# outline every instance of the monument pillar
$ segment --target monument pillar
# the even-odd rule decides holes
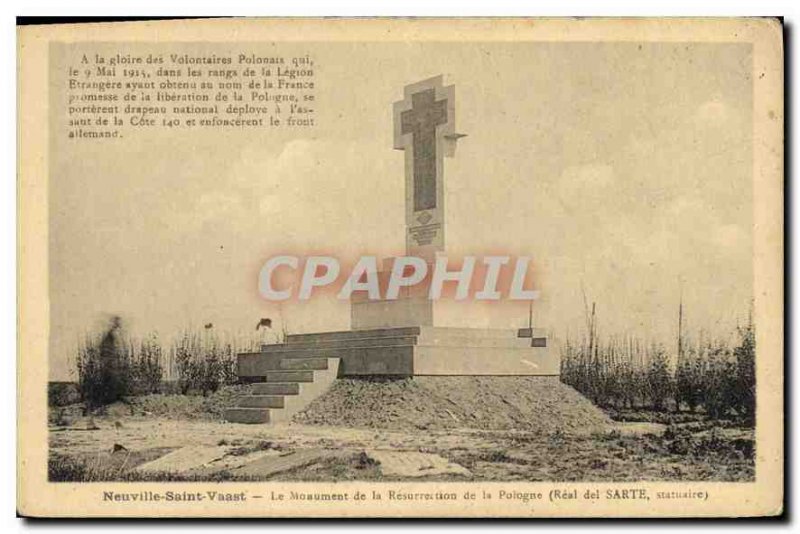
[[[404,289],[397,300],[370,300],[356,293],[351,300],[351,327],[356,330],[375,328],[418,326],[433,326],[436,321],[436,309],[442,306],[426,297],[436,255],[445,251],[445,212],[444,157],[453,157],[458,136],[455,132],[455,89],[453,85],[445,86],[441,75],[408,85],[404,89],[404,98],[393,105],[394,125],[394,148],[405,152],[405,233],[406,255],[422,258],[428,263],[428,279],[412,288]],[[392,269],[393,258],[385,259],[378,276],[384,282]]]
[[[404,99],[394,103],[394,148],[405,152],[405,192],[406,254],[432,261],[437,251],[445,251],[445,232],[444,157],[453,157],[455,149],[455,89],[453,85],[443,86],[441,75],[406,86],[404,90]]]
[[[456,133],[455,86],[445,86],[441,75],[408,85],[404,88],[403,99],[393,103],[393,148],[404,151],[405,201],[405,235],[406,255],[424,259],[428,265],[428,278],[410,288],[404,288],[396,300],[369,300],[364,292],[355,292],[351,300],[351,329],[356,330],[424,326],[489,328],[500,324],[507,326],[528,326],[523,323],[515,325],[515,320],[524,320],[527,315],[528,302],[508,301],[503,303],[469,300],[458,301],[448,298],[432,300],[427,296],[437,256],[446,253],[446,231],[445,158],[454,157],[457,140],[465,135]],[[378,277],[384,287],[392,269],[394,258],[386,258],[379,269]]]

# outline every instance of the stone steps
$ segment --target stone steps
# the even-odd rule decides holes
[[[279,382],[273,383],[260,382],[252,384],[251,389],[253,395],[296,395],[300,393],[300,384],[296,382],[289,382],[283,383]]]
[[[271,412],[267,409],[240,407],[235,407],[226,409],[224,416],[227,421],[232,422],[250,424],[265,423],[269,423]]]
[[[392,336],[370,337],[360,337],[351,339],[343,338],[327,339],[323,337],[316,339],[292,340],[291,335],[285,344],[262,345],[262,353],[269,353],[277,350],[290,349],[294,350],[307,349],[316,349],[320,350],[327,349],[358,347],[375,347],[386,346],[409,345],[415,344],[417,340],[417,336]]]
[[[328,368],[328,359],[323,357],[311,357],[307,358],[302,358],[282,359],[280,362],[280,368],[284,370],[324,370]]]
[[[307,382],[313,382],[314,378],[314,371],[268,371],[266,374],[266,382],[296,382],[300,383]]]
[[[236,406],[226,409],[224,416],[227,421],[234,423],[259,424],[287,421],[295,414],[328,389],[337,377],[339,368],[339,358],[312,358],[283,360],[290,370],[267,371],[264,382],[251,384],[251,394],[240,399]]]
[[[292,344],[296,342],[304,342],[318,340],[351,340],[369,338],[394,337],[403,336],[415,336],[420,334],[422,327],[404,327],[400,328],[384,328],[359,331],[355,330],[318,333],[300,334],[294,334],[287,336],[287,343]]]
[[[245,397],[239,401],[239,407],[250,408],[285,408],[284,395],[251,395],[246,397]]]
[[[285,346],[301,346],[305,345],[322,346],[329,344],[333,346],[345,344],[349,346],[373,346],[401,344],[409,340],[404,339],[397,344],[398,338],[406,338],[423,340],[432,339],[451,339],[455,338],[474,339],[516,339],[520,337],[519,332],[513,329],[442,327],[431,327],[422,326],[418,327],[386,328],[302,334],[287,335]],[[264,348],[271,347],[267,344]]]
[[[471,338],[464,336],[454,336],[452,337],[426,338],[419,337],[417,344],[421,346],[452,347],[479,347],[502,348],[522,348],[530,346],[530,340],[512,337],[506,338]]]
[[[330,358],[343,358],[361,353],[366,354],[379,352],[384,353],[400,350],[422,349],[426,347],[440,347],[455,350],[471,348],[518,349],[525,349],[531,347],[531,340],[518,338],[502,339],[440,339],[414,343],[391,345],[365,346],[344,346],[333,348],[321,348],[311,347],[295,348],[289,345],[275,345],[272,350],[261,353],[253,353],[250,357],[258,362],[264,376],[274,375],[290,368],[298,369],[303,367],[293,367],[292,360],[308,360],[317,358],[321,355]],[[266,381],[277,381],[269,378]]]
[[[267,353],[254,353],[238,354],[238,376],[243,377],[252,377],[259,382],[307,382],[312,380],[312,371],[293,371],[281,370],[282,362],[292,359],[306,359],[323,357],[334,358],[350,362],[357,361],[362,362],[366,369],[375,374],[395,374],[398,370],[405,375],[410,369],[396,369],[398,364],[409,364],[414,345],[396,346],[339,348],[322,350],[314,348],[291,350],[282,345],[282,350],[277,350]]]
[[[279,362],[291,359],[301,359],[305,360],[317,357],[322,353],[327,357],[334,357],[343,353],[348,353],[355,350],[370,350],[391,349],[401,347],[410,347],[414,344],[400,344],[396,345],[359,346],[355,347],[344,346],[333,348],[318,348],[314,347],[294,348],[288,345],[276,345],[273,350],[257,353],[260,357],[273,358],[274,364],[274,370],[279,371],[287,370],[279,367]]]
[[[465,346],[506,347],[513,348],[531,346],[531,339],[518,337],[510,330],[508,336],[491,336],[467,335],[462,333],[412,336],[373,338],[363,338],[350,340],[342,339],[331,341],[288,342],[283,344],[264,345],[261,352],[252,354],[265,354],[269,355],[278,354],[286,358],[296,357],[309,358],[321,353],[334,354],[338,351],[358,349],[373,349],[403,347],[418,345],[461,347]]]
[[[551,375],[559,373],[559,363],[556,351],[547,346],[546,332],[540,329],[497,329],[417,326],[290,335],[284,344],[262,346],[262,352],[239,354],[238,359],[238,373],[243,380],[272,383],[308,382],[312,380],[313,370],[322,369],[326,358],[340,359],[340,371],[343,376],[381,375],[386,376],[412,376],[416,374],[519,375]],[[271,395],[275,390],[263,392]]]

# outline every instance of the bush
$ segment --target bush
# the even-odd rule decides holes
[[[89,410],[110,404],[130,395],[155,393],[160,391],[163,375],[162,352],[157,336],[153,335],[137,344],[125,336],[122,319],[114,315],[110,320],[104,332],[96,337],[88,336],[79,350],[77,359],[78,387],[80,395]]]
[[[675,380],[676,384],[676,402],[678,407],[685,405],[690,412],[694,412],[698,406],[702,403],[703,379],[703,368],[702,361],[694,350],[690,348],[681,354],[679,354]]]
[[[561,380],[588,397],[599,406],[621,408],[648,407],[655,410],[664,410],[674,397],[674,379],[667,355],[663,347],[655,343],[647,344],[636,338],[630,337],[624,339],[612,338],[603,342],[593,339],[589,341],[584,339],[579,345],[568,341],[562,354],[561,371]]]
[[[709,345],[705,350],[704,370],[702,380],[702,399],[703,405],[710,417],[717,419],[728,415],[732,405],[732,400],[735,395],[735,369],[731,358],[732,354],[729,348],[719,345]]]
[[[751,320],[747,326],[739,330],[741,341],[739,345],[734,349],[733,353],[736,360],[736,380],[735,387],[737,393],[734,400],[734,407],[742,418],[749,424],[755,424],[756,395],[755,374],[755,330]]]
[[[48,406],[55,407],[62,407],[77,403],[81,400],[81,395],[78,384],[71,382],[64,382],[52,381],[48,383]]]
[[[132,360],[130,363],[130,369],[132,376],[132,392],[137,395],[157,393],[162,392],[164,368],[162,363],[163,359],[162,349],[157,336],[152,334],[140,342],[138,346],[138,350],[132,354]]]
[[[651,350],[646,373],[647,389],[649,400],[649,405],[656,411],[663,411],[667,406],[669,399],[674,398],[673,391],[673,378],[670,370],[665,351],[661,347],[654,345]]]
[[[78,350],[76,365],[79,379],[76,387],[88,409],[93,410],[133,395],[147,395],[161,393],[199,393],[205,395],[215,392],[222,386],[238,383],[236,357],[239,352],[255,350],[258,345],[257,339],[248,337],[239,338],[229,335],[219,336],[209,328],[198,332],[186,330],[166,351],[155,333],[137,341],[125,334],[122,319],[116,316],[111,318],[105,330],[97,336],[87,336]],[[54,405],[62,405],[65,401],[64,387],[53,385],[50,392],[50,402]],[[165,381],[165,373],[170,379]]]
[[[79,388],[83,399],[90,410],[117,401],[130,392],[131,380],[129,347],[125,344],[122,338],[123,331],[121,317],[114,316],[110,320],[106,330],[97,338],[88,337],[79,351],[77,362],[79,381]]]
[[[236,355],[239,350],[232,340],[222,341],[214,332],[205,332],[201,334],[187,332],[173,345],[173,352],[178,378],[178,386],[181,393],[186,394],[192,392],[200,393],[204,395],[215,392],[222,386],[236,383],[238,379],[236,367]]]
[[[673,360],[660,344],[646,344],[637,338],[598,340],[594,334],[578,343],[567,341],[562,352],[561,380],[588,397],[600,406],[617,409],[643,408],[656,411],[672,408],[676,411],[701,409],[712,419],[733,419],[750,426],[755,423],[755,333],[752,323],[738,329],[739,341],[734,348],[729,341],[703,339],[693,343],[683,340],[680,354]]]

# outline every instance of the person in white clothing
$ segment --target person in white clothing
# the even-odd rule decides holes
[[[262,345],[277,344],[281,343],[278,333],[273,330],[272,325],[272,320],[269,318],[262,318],[256,326],[256,330],[260,332],[260,342]]]

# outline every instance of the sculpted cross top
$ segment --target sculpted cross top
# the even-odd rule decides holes
[[[406,86],[404,90],[404,100],[394,103],[394,148],[405,151],[406,200],[406,240],[408,253],[422,253],[444,249],[444,175],[443,156],[453,157],[455,148],[455,140],[462,136],[455,133],[455,95],[454,86],[442,86],[442,75]]]
[[[401,133],[412,135],[413,145],[414,211],[436,208],[437,153],[436,148],[436,127],[447,123],[447,100],[436,100],[435,89],[429,89],[412,94],[412,109],[405,111],[401,113]]]

